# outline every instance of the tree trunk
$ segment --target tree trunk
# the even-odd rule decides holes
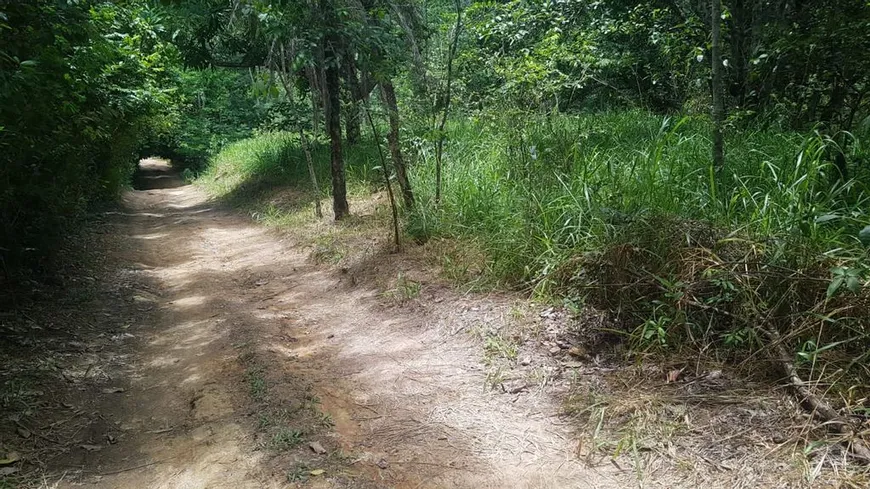
[[[380,138],[376,127],[374,123],[367,102],[364,105],[366,116],[370,125],[373,136],[377,147],[385,182],[392,214],[392,218],[395,244],[398,252],[402,252],[398,213],[395,197],[391,186],[390,177],[386,162],[380,143]]]
[[[451,96],[452,70],[453,61],[457,51],[460,33],[462,25],[462,8],[460,0],[455,0],[455,5],[457,16],[456,23],[454,29],[452,42],[448,50],[447,68],[445,88],[440,101],[443,110],[441,119],[438,128],[436,146],[436,166],[435,171],[436,175],[435,190],[435,203],[440,205],[442,190],[442,162],[444,141],[446,137],[444,130],[449,111]]]
[[[401,149],[400,142],[400,126],[399,115],[394,87],[391,81],[384,81],[381,85],[381,92],[388,111],[390,130],[388,136],[389,148],[396,173],[396,177],[400,187],[405,205],[409,209],[413,208],[414,200],[412,189],[407,176],[406,166]]]
[[[311,116],[313,134],[316,136],[320,133],[320,116],[322,108],[322,90],[320,81],[318,75],[319,67],[314,66],[306,68],[306,74],[309,82],[310,94],[310,99],[312,111]]]
[[[315,205],[315,214],[318,219],[323,217],[320,199],[320,190],[312,157],[306,135],[300,123],[299,129],[300,143],[304,152],[314,193]]]
[[[345,128],[346,140],[349,145],[353,145],[359,142],[361,135],[361,126],[359,106],[360,97],[359,81],[357,71],[352,60],[347,60],[346,66],[344,72],[347,85],[347,108],[345,120]]]
[[[711,24],[712,40],[712,97],[713,143],[712,154],[714,167],[720,171],[724,166],[724,139],[722,130],[724,118],[722,67],[720,30],[721,24],[721,0],[712,0]]]
[[[321,0],[320,5],[326,28],[328,33],[323,37],[324,71],[324,94],[326,125],[331,144],[331,165],[333,200],[333,208],[335,220],[340,220],[349,215],[349,207],[346,195],[345,171],[342,152],[342,142],[340,110],[340,80],[336,47],[340,44],[334,33],[337,21],[331,0]]]
[[[731,61],[734,75],[730,80],[730,93],[734,98],[737,107],[744,109],[747,91],[750,48],[752,31],[752,17],[750,9],[746,4],[746,0],[734,0],[730,5],[731,15],[730,32]]]

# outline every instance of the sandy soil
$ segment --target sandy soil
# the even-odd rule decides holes
[[[405,488],[557,488],[626,487],[630,479],[609,463],[592,468],[578,460],[572,428],[559,418],[559,402],[543,394],[508,395],[488,388],[479,348],[461,331],[472,323],[490,320],[498,305],[450,295],[437,299],[439,306],[430,310],[384,307],[379,291],[355,283],[350,274],[318,268],[290,243],[232,211],[213,204],[196,188],[185,185],[162,160],[145,160],[137,187],[123,197],[123,210],[109,216],[113,246],[108,262],[121,264],[116,277],[132,277],[116,308],[105,315],[128,320],[108,355],[102,347],[96,354],[107,376],[79,384],[79,410],[95,414],[85,430],[69,439],[83,440],[49,459],[43,481],[44,487],[145,488],[376,487]],[[282,426],[292,427],[299,432],[289,436]],[[326,452],[314,453],[314,441]]]

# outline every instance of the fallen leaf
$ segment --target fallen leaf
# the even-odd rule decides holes
[[[323,454],[327,452],[327,451],[319,442],[315,441],[309,443],[309,446],[312,451],[317,454]]]
[[[17,452],[9,452],[4,459],[0,459],[0,465],[8,465],[13,463],[19,461],[21,457],[20,456]]]
[[[106,394],[121,393],[125,392],[125,389],[120,387],[112,387],[110,388],[106,388],[102,389],[102,392]]]
[[[90,451],[99,451],[103,449],[103,446],[99,445],[94,445],[84,444],[80,446],[80,447],[85,450]]]
[[[310,475],[313,476],[319,476],[325,473],[326,472],[322,469],[317,469],[310,471]]]

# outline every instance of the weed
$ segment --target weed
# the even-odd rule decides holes
[[[282,451],[291,449],[301,444],[304,440],[304,432],[284,427],[281,427],[273,436],[270,441],[270,446],[273,450]]]
[[[488,370],[486,376],[484,383],[484,390],[494,390],[499,388],[507,378],[506,374],[500,366],[493,369]]]
[[[258,416],[258,429],[262,430],[266,429],[274,424],[275,422],[271,416],[267,413],[260,413]]]
[[[497,334],[489,334],[485,340],[484,349],[486,357],[486,363],[491,364],[496,359],[504,359],[510,361],[516,360],[518,352],[517,345],[509,339]]]
[[[394,288],[385,291],[382,295],[386,298],[395,301],[396,303],[403,304],[411,300],[416,299],[420,295],[422,287],[420,283],[409,279],[401,272],[399,272],[397,278]]]
[[[294,466],[288,473],[288,482],[304,482],[308,480],[310,473],[310,469],[307,465],[303,463],[299,463]]]
[[[317,417],[319,417],[317,421],[318,425],[323,427],[330,428],[334,427],[335,423],[331,415],[327,413],[319,412]]]
[[[252,367],[248,369],[246,376],[249,388],[249,393],[254,401],[261,401],[265,399],[268,390],[266,381],[261,367]]]

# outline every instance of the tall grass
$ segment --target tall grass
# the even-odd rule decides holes
[[[711,170],[707,121],[703,119],[659,117],[642,112],[623,112],[603,115],[557,116],[511,123],[511,118],[456,122],[451,129],[443,206],[436,210],[432,204],[433,166],[424,150],[414,172],[415,188],[427,205],[411,216],[410,230],[421,237],[432,235],[472,235],[485,240],[494,272],[518,282],[539,280],[554,263],[580,251],[598,249],[622,229],[646,219],[673,217],[700,222],[740,236],[752,236],[774,246],[799,244],[812,253],[859,248],[858,232],[868,219],[866,189],[857,182],[837,183],[832,176],[827,142],[819,136],[775,131],[736,132],[729,139],[727,167],[719,173]],[[788,263],[795,249],[771,257]]]
[[[253,203],[264,193],[279,188],[290,186],[311,191],[311,184],[304,154],[299,143],[298,133],[280,132],[264,132],[229,145],[213,157],[198,179],[213,195],[238,204]],[[352,191],[361,191],[372,186],[378,176],[373,170],[379,163],[376,146],[363,143],[344,148],[347,178]],[[330,156],[328,144],[317,142],[312,145],[311,151],[320,186],[320,195],[330,195]]]
[[[822,346],[836,343],[840,353],[850,350],[849,370],[856,373],[854,358],[863,357],[870,317],[867,295],[853,286],[866,282],[868,274],[867,250],[859,239],[859,231],[870,222],[870,201],[863,181],[839,182],[830,160],[836,147],[823,136],[778,130],[732,130],[728,137],[726,167],[719,171],[711,168],[709,122],[699,117],[662,117],[639,111],[592,115],[532,117],[519,113],[456,121],[450,128],[441,206],[433,204],[434,166],[426,144],[420,141],[413,179],[421,204],[409,217],[408,230],[420,240],[443,236],[475,241],[486,256],[484,276],[495,282],[534,289],[539,295],[594,301],[616,312],[631,339],[644,348],[718,343],[747,349],[759,343],[757,324],[778,328],[811,359],[829,351]],[[853,276],[851,289],[829,288],[838,273]],[[854,160],[868,157],[857,141],[849,157]]]

